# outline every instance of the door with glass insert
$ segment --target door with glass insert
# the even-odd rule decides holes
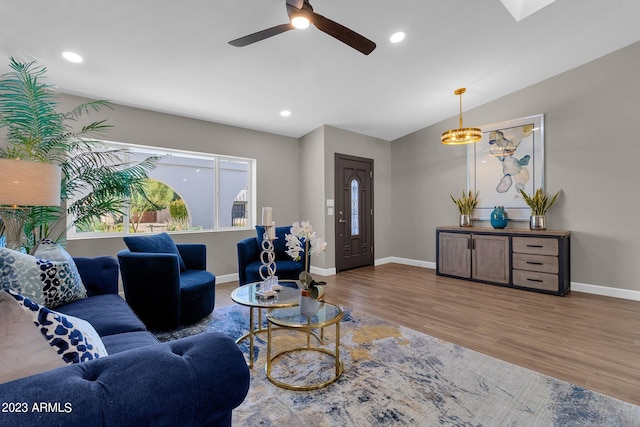
[[[373,160],[335,153],[335,216],[336,270],[339,271],[373,264],[374,255],[373,246]]]

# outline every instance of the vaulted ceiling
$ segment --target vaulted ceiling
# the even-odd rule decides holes
[[[61,92],[108,100],[122,104],[295,137],[299,137],[324,124],[390,140],[458,114],[458,100],[452,92],[461,85],[468,89],[462,101],[465,111],[595,59],[640,40],[640,2],[627,0],[392,0],[310,0],[315,11],[377,42],[377,47],[368,57],[314,28],[290,31],[242,48],[230,46],[227,41],[288,21],[284,0],[109,0],[66,0],[44,1],[2,0],[0,12],[0,72],[8,71],[8,57],[37,61],[48,68],[49,81],[56,84]],[[60,54],[69,49],[85,58],[79,65],[65,61]],[[398,31],[406,32],[406,39],[395,45],[388,37]],[[281,110],[291,110],[290,117],[280,117]],[[535,5],[546,6],[535,12]]]

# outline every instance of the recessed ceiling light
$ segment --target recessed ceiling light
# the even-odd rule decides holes
[[[83,62],[83,58],[78,54],[70,51],[63,51],[62,56],[67,60],[74,63],[79,63]]]
[[[288,110],[284,110],[280,112],[280,115],[283,117],[287,117],[291,116],[292,112]]]
[[[398,43],[405,39],[405,33],[400,31],[395,33],[390,37],[390,41],[393,43]]]

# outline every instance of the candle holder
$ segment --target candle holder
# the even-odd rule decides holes
[[[276,238],[272,236],[270,229],[275,226],[271,225],[265,227],[262,243],[262,251],[260,257],[261,263],[262,263],[259,269],[259,275],[264,280],[260,283],[260,287],[256,292],[256,296],[263,298],[271,298],[277,296],[277,288],[279,288],[277,276],[275,275],[276,269],[274,246],[273,242]]]

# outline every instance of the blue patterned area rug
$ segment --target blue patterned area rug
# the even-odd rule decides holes
[[[344,364],[344,373],[336,382],[324,388],[312,391],[290,391],[275,386],[265,376],[266,333],[259,336],[255,343],[255,365],[252,370],[250,391],[244,403],[233,412],[233,424],[237,426],[474,426],[640,426],[640,406],[633,405],[470,350],[360,312],[346,310],[341,326],[341,357]],[[286,354],[278,358],[273,373],[276,378],[295,384],[306,381],[321,381],[335,372],[331,361],[320,352]],[[220,308],[197,324],[168,333],[157,334],[164,341],[213,330],[223,331],[235,339],[248,332],[248,308],[235,306]],[[272,344],[275,351],[302,345],[306,342],[305,334],[276,330]],[[325,329],[325,346],[331,350],[335,337],[334,326]],[[248,339],[239,345],[248,357]]]

